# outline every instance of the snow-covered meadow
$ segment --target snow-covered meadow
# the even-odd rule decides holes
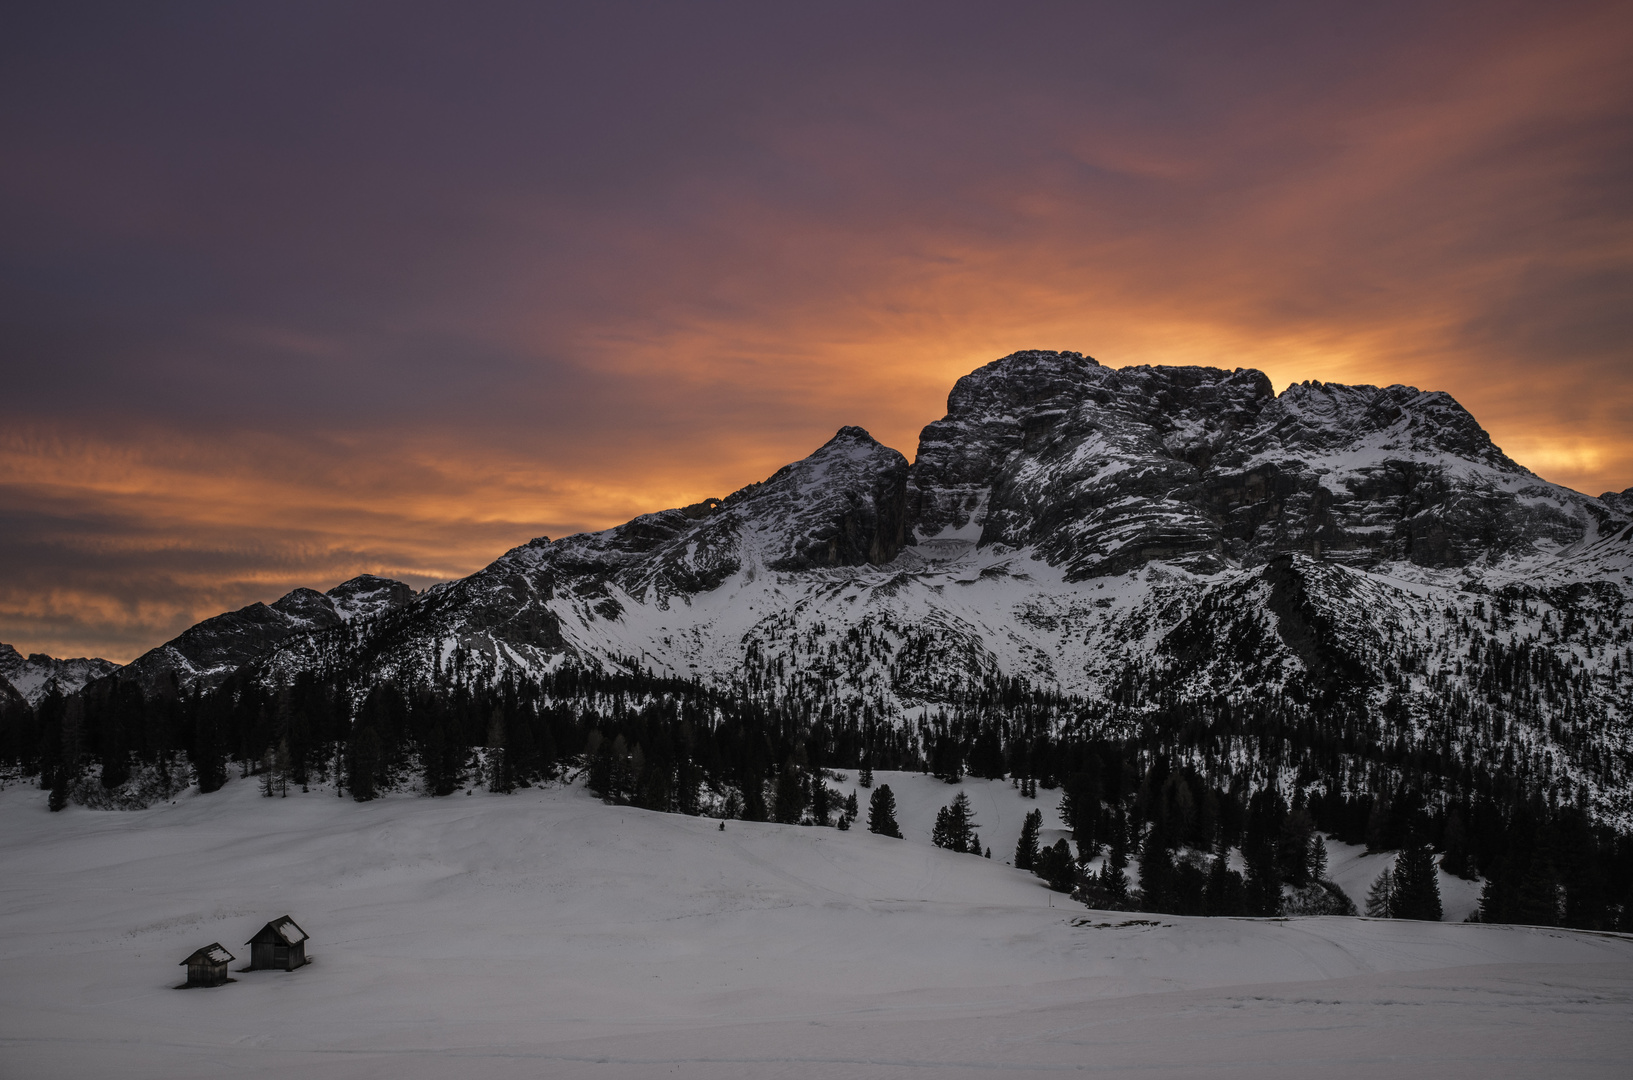
[[[320,792],[267,801],[250,781],[140,812],[45,811],[43,791],[14,786],[0,795],[0,1077],[559,1077],[981,1076],[1079,1071],[1108,1076],[1624,1076],[1633,1053],[1633,939],[1568,931],[1351,919],[1213,920],[1090,912],[1005,865],[1025,810],[1039,806],[1055,827],[1054,796],[1024,801],[1008,784],[965,781],[991,860],[936,850],[927,841],[935,810],[956,791],[925,776],[878,773],[897,795],[905,840],[832,830],[694,819],[603,805],[576,787],[430,799],[399,795],[363,805]],[[236,972],[248,959],[242,943],[267,920],[288,912],[311,934],[312,965],[295,973]],[[178,993],[183,957],[215,940],[239,956],[232,985]]]

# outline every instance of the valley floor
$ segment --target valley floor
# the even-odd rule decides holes
[[[577,787],[427,799],[398,795],[363,805],[320,792],[266,801],[250,781],[140,812],[45,811],[43,792],[20,786],[0,791],[0,1076],[61,1077],[624,1077],[987,1076],[1075,1072],[1111,1076],[1624,1076],[1633,1053],[1633,938],[1541,929],[1349,919],[1216,920],[1090,912],[1002,863],[1020,801],[1006,785],[971,791],[993,860],[930,848],[927,821],[944,789],[914,787],[924,778],[879,775],[899,791],[905,841],[852,832],[686,818],[602,805]],[[225,988],[176,992],[185,955],[217,940],[247,963],[246,939],[270,919],[287,912],[311,934],[312,965],[294,973],[242,972]]]

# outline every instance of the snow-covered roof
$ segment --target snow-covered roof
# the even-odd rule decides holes
[[[216,964],[229,963],[236,958],[219,943],[213,943],[196,951],[177,966],[184,966],[200,961]]]
[[[285,945],[293,946],[308,939],[308,935],[287,915],[270,922],[248,942],[252,944],[264,940],[264,936],[269,935]]]

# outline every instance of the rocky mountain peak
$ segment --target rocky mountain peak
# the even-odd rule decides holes
[[[341,626],[360,616],[369,617],[407,605],[416,595],[406,584],[364,574],[338,585],[327,594],[308,588],[296,588],[270,604],[258,602],[197,623],[169,641],[137,658],[117,672],[121,679],[135,679],[150,688],[164,686],[172,676],[182,685],[199,682],[207,686],[218,684],[240,666],[292,635],[315,633]]]
[[[1477,421],[1450,395],[1397,384],[1385,388],[1307,381],[1290,385],[1263,412],[1255,429],[1242,442],[1246,454],[1277,454],[1296,458],[1342,450],[1349,453],[1443,455],[1473,462],[1504,472],[1531,475],[1500,451]]]
[[[8,690],[35,706],[54,689],[64,695],[72,694],[90,681],[112,672],[119,666],[101,658],[80,658],[58,659],[43,653],[30,654],[25,658],[12,645],[0,643],[0,697]]]
[[[330,602],[337,617],[347,623],[372,617],[382,612],[406,605],[414,598],[415,592],[405,583],[364,573],[341,583],[324,594]]]
[[[1599,497],[1601,501],[1623,515],[1633,517],[1633,486],[1621,492],[1606,492]]]

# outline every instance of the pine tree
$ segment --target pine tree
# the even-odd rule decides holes
[[[873,785],[873,771],[870,763],[867,759],[863,759],[859,773],[858,782],[863,789],[870,789]]]
[[[773,812],[775,821],[786,824],[797,823],[808,804],[808,787],[802,771],[793,758],[789,758],[778,777]]]
[[[844,801],[842,811],[837,823],[837,828],[841,831],[848,831],[859,815],[859,806],[856,793],[854,789]]]
[[[1071,892],[1076,882],[1076,864],[1066,840],[1062,838],[1053,845],[1040,851],[1034,873],[1045,880],[1051,890],[1062,892]],[[1126,891],[1126,877],[1123,884]]]
[[[1394,902],[1394,873],[1390,867],[1385,867],[1374,881],[1368,892],[1365,904],[1365,910],[1368,917],[1377,918],[1393,918]]]
[[[356,801],[368,801],[376,797],[376,771],[379,767],[382,755],[381,742],[373,727],[365,727],[354,734],[347,747],[347,786]]]
[[[942,807],[938,812],[931,839],[936,846],[961,853],[979,853],[978,840],[973,831],[973,815],[967,794],[960,791],[950,805]]]
[[[1171,910],[1173,898],[1171,894],[1175,870],[1168,848],[1161,838],[1159,829],[1153,828],[1147,838],[1140,855],[1140,900],[1141,910],[1159,912]]]
[[[273,757],[273,767],[276,777],[278,793],[280,797],[287,797],[288,781],[292,766],[291,757],[287,738],[281,738]]]
[[[65,766],[59,765],[51,769],[51,780],[48,801],[48,809],[53,812],[61,811],[68,803],[68,770]]]
[[[1114,910],[1123,910],[1129,908],[1129,880],[1122,867],[1108,861],[1102,867],[1099,877],[1099,888],[1105,899],[1104,907]]]
[[[1308,863],[1310,880],[1319,882],[1326,879],[1328,868],[1328,854],[1324,840],[1318,832],[1311,836]]]
[[[1211,863],[1205,894],[1205,914],[1209,916],[1236,916],[1246,913],[1245,884],[1241,874],[1229,867],[1227,856],[1223,847]]]
[[[1432,850],[1427,843],[1417,841],[1409,844],[1399,857],[1394,870],[1392,900],[1389,912],[1392,918],[1438,921],[1442,918],[1443,912]]]
[[[1031,870],[1035,867],[1039,852],[1038,845],[1042,819],[1041,810],[1034,809],[1025,816],[1020,837],[1017,843],[1014,865],[1017,869]]]
[[[881,785],[874,791],[870,800],[869,831],[876,834],[897,838],[902,837],[895,815],[896,805],[893,793],[888,785]]]
[[[1558,925],[1560,920],[1559,888],[1557,878],[1546,857],[1539,852],[1534,854],[1529,867],[1515,894],[1513,915],[1514,921],[1530,925],[1549,926]]]

